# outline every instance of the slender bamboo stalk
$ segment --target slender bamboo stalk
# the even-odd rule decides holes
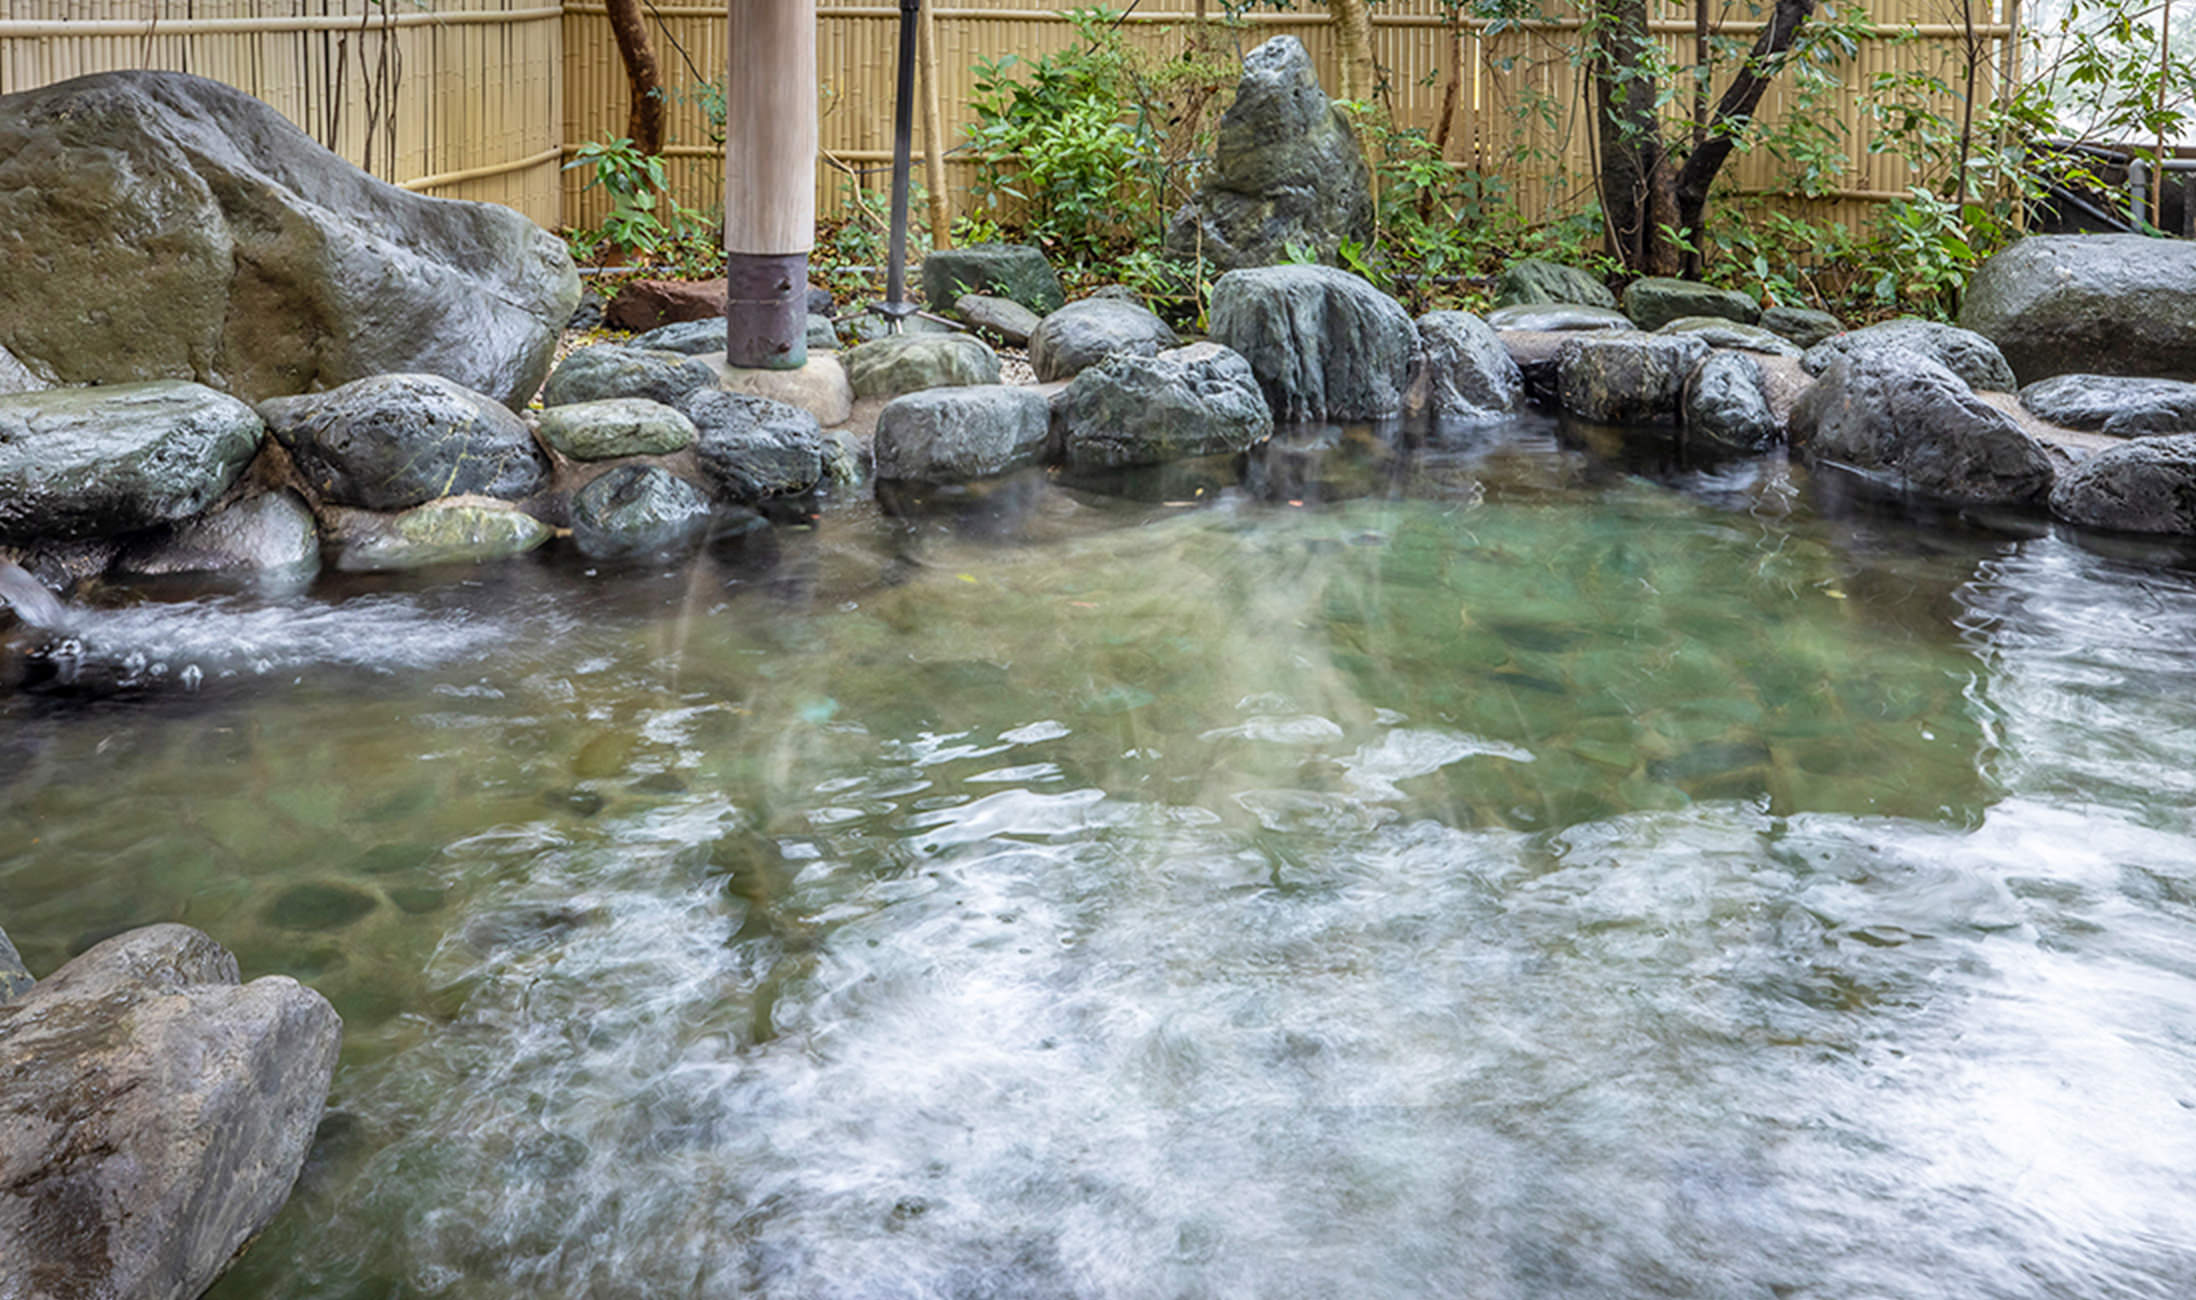
[[[940,76],[935,25],[935,0],[922,0],[918,18],[919,61],[923,91],[925,142],[925,172],[929,201],[933,249],[950,248],[950,216],[944,156],[944,129],[942,121]]]

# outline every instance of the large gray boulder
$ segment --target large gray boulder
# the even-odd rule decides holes
[[[172,380],[0,395],[0,541],[91,539],[178,521],[205,511],[228,489],[256,453],[265,431],[260,416],[239,399],[191,382]]]
[[[43,379],[67,384],[189,378],[252,400],[338,386],[380,372],[434,372],[514,407],[530,399],[550,365],[558,335],[579,300],[579,283],[563,243],[507,207],[421,197],[372,177],[316,143],[267,105],[221,83],[177,73],[130,70],[83,77],[0,98],[0,288],[0,343]]]
[[[1229,271],[1213,285],[1208,316],[1210,340],[1237,351],[1250,363],[1276,420],[1376,420],[1399,416],[1418,345],[1417,327],[1401,305],[1359,276],[1330,267],[1292,265]]]
[[[2061,426],[2122,437],[2139,437],[2196,432],[2196,382],[2073,373],[2049,378],[2021,389],[2021,406],[2042,419]]]
[[[249,496],[213,512],[132,540],[113,561],[114,572],[145,575],[221,572],[305,572],[319,567],[320,541],[314,514],[295,494],[286,490]]]
[[[904,395],[887,404],[879,414],[873,445],[875,474],[879,479],[948,482],[987,477],[1043,460],[1049,441],[1049,404],[1043,395],[1030,388],[992,385],[939,388]]]
[[[122,1300],[195,1300],[286,1201],[320,1119],[340,1044],[341,1023],[324,998],[284,976],[269,976],[241,985],[235,958],[204,934],[180,925],[155,925],[103,941],[0,1009],[0,1244],[0,1296]]]
[[[1801,359],[1805,372],[1821,376],[1837,358],[1869,352],[1904,351],[1927,357],[1946,367],[1977,391],[2014,392],[2017,387],[2012,368],[1992,341],[1970,330],[1917,318],[1900,318],[1837,334],[1808,349]]]
[[[623,398],[642,398],[669,405],[696,389],[716,386],[717,372],[707,363],[692,355],[601,343],[573,351],[558,365],[542,392],[544,407]]]
[[[1718,288],[1699,282],[1667,277],[1648,277],[1635,281],[1627,287],[1623,297],[1623,311],[1642,330],[1653,331],[1674,320],[1686,317],[1715,316],[1750,325],[1757,322],[1761,314],[1760,304],[1753,296],[1739,291]]]
[[[1458,424],[1491,422],[1514,414],[1525,400],[1522,371],[1494,330],[1478,316],[1463,311],[1434,311],[1421,316],[1416,323],[1420,344],[1420,357],[1406,401],[1407,414]]]
[[[1248,53],[1233,102],[1221,120],[1213,165],[1197,195],[1174,215],[1164,242],[1169,255],[1226,270],[1269,265],[1286,257],[1291,247],[1307,250],[1324,262],[1337,263],[1342,242],[1370,243],[1375,218],[1370,174],[1350,124],[1321,89],[1310,55],[1294,36],[1276,36]]]
[[[1667,424],[1681,419],[1685,382],[1712,349],[1696,336],[1635,333],[1584,333],[1565,342],[1558,353],[1557,398],[1563,410],[1583,420],[1609,424]]]
[[[1792,415],[1793,439],[1805,445],[1809,458],[1850,466],[1899,490],[1958,505],[2028,505],[2040,503],[2051,490],[2056,472],[2048,451],[2009,415],[1985,403],[1960,377],[1932,358],[1902,350],[1868,349],[1837,359],[1799,402]]]
[[[1960,324],[1993,340],[2023,384],[2076,372],[2196,381],[2196,242],[2129,235],[2066,235],[2026,237],[1985,261],[1970,280],[1963,299]]]
[[[891,397],[937,387],[998,384],[1002,372],[997,354],[979,339],[967,334],[903,334],[882,337],[859,345],[845,354],[845,372],[856,397]]]
[[[1051,424],[1065,464],[1072,470],[1103,470],[1243,451],[1271,437],[1274,421],[1249,363],[1227,347],[1207,342],[1145,356],[1119,353],[1081,372],[1052,402]]]
[[[1086,299],[1068,305],[1045,317],[1029,338],[1029,360],[1039,382],[1066,380],[1106,357],[1122,354],[1150,357],[1175,346],[1178,341],[1172,329],[1143,305],[1111,299]]]
[[[1684,441],[1690,449],[1711,454],[1758,452],[1780,442],[1783,430],[1770,401],[1760,363],[1742,351],[1717,351],[1704,360],[1687,380],[1684,395]]]
[[[642,556],[689,549],[699,544],[709,530],[713,512],[708,497],[698,488],[657,465],[621,465],[607,470],[574,493],[571,506],[571,525],[574,543],[590,558],[609,559]]]
[[[334,568],[347,572],[401,571],[444,565],[477,565],[511,558],[534,550],[549,540],[553,531],[540,520],[501,501],[478,497],[458,497],[428,503],[393,515],[342,509],[332,512],[331,540],[336,548]]]
[[[1537,258],[1525,258],[1509,263],[1498,277],[1494,294],[1496,308],[1521,305],[1566,304],[1612,309],[1617,307],[1617,298],[1600,279],[1581,269]]]
[[[920,275],[925,298],[935,311],[950,307],[966,294],[994,295],[1014,301],[1043,317],[1065,305],[1066,298],[1058,275],[1040,249],[1029,245],[987,243],[931,251],[922,261]]]
[[[2072,523],[2104,529],[2155,534],[2196,535],[2196,434],[2146,438],[2107,450],[2082,461],[2060,479],[2049,500],[2053,514]]]
[[[823,477],[826,443],[815,416],[790,404],[756,396],[699,389],[681,400],[676,408],[693,422],[699,434],[694,446],[695,461],[718,502],[748,506],[768,498],[803,494],[815,488]]]
[[[513,500],[530,496],[549,485],[550,464],[519,417],[493,399],[433,374],[391,374],[358,380],[331,391],[271,399],[259,405],[268,429],[289,454],[302,480],[326,503],[379,510],[401,510],[447,496],[473,494]]]

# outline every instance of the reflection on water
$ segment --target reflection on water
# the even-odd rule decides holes
[[[72,671],[133,692],[50,691],[0,700],[0,885],[11,933],[39,971],[119,927],[178,918],[326,991],[347,1018],[344,1068],[300,1193],[217,1296],[1328,1297],[1336,1294],[1637,1297],[2182,1296],[2196,1256],[2196,578],[2038,537],[1919,530],[1882,515],[1817,514],[1776,461],[1639,476],[1535,424],[1390,448],[1353,430],[1295,441],[1231,488],[1226,475],[1065,486],[1035,475],[980,493],[848,508],[752,549],[631,573],[531,562],[477,573],[470,586],[343,578],[300,598],[190,597],[87,614]]]

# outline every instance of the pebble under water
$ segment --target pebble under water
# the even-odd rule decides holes
[[[2023,524],[1917,519],[1839,503],[1773,458],[1699,472],[1624,461],[1536,420],[1391,448],[1348,431],[1271,452],[1244,487],[1190,474],[1083,489],[1034,474],[895,518],[855,503],[685,563],[616,570],[556,557],[412,577],[326,576],[305,592],[148,586],[80,608],[34,686],[0,698],[0,889],[6,927],[38,974],[121,928],[176,919],[326,993],[347,1025],[333,1097],[295,1198],[213,1294],[221,1300],[676,1296],[838,1298],[1746,1297],[1755,1300],[2185,1297],[2196,1271],[2196,566]]]

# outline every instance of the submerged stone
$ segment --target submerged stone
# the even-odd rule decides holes
[[[876,475],[881,479],[945,482],[986,477],[1042,460],[1049,441],[1049,405],[1044,395],[1028,388],[989,385],[933,389],[896,398],[880,412],[873,444]]]
[[[1051,420],[1066,467],[1076,470],[1113,469],[1244,451],[1271,436],[1274,421],[1248,362],[1229,349],[1209,342],[1147,356],[1119,353],[1082,372],[1052,401]]]
[[[613,558],[664,553],[698,546],[708,533],[712,512],[709,499],[700,489],[658,466],[628,465],[611,468],[574,493],[571,510],[572,539],[584,555],[594,558]]]
[[[426,504],[393,516],[353,517],[341,531],[335,568],[349,572],[403,570],[443,564],[483,563],[512,557],[538,548],[552,536],[549,527],[533,517],[500,502],[461,498]]]
[[[280,928],[307,931],[322,931],[343,928],[371,913],[379,904],[372,894],[340,882],[313,882],[293,886],[278,894],[266,909],[266,920]]]

